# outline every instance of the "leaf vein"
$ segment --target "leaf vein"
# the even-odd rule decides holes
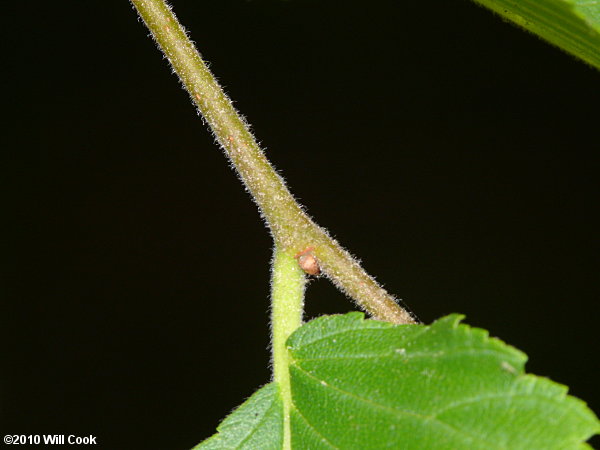
[[[339,447],[338,447],[333,444],[318,431],[308,420],[302,413],[299,409],[294,406],[294,409],[309,427],[320,437],[321,437],[323,441],[332,448],[334,449],[338,449],[339,450]]]
[[[471,354],[475,355],[486,354],[498,355],[503,357],[507,357],[507,353],[500,350],[480,348],[471,349],[466,348],[454,350],[455,349],[439,351],[441,350],[434,351],[408,352],[402,356],[407,359],[412,359],[436,356],[435,354],[439,352],[439,356],[456,356],[462,354]],[[342,355],[338,356],[325,355],[321,357],[300,358],[296,357],[294,358],[297,362],[329,360],[362,359],[388,358],[395,353],[395,349],[394,353],[390,352],[377,354]]]
[[[344,390],[328,383],[326,387],[334,390],[341,394],[363,402],[377,409],[383,410],[397,416],[413,416],[451,431],[464,440],[467,438],[472,441],[479,441],[489,447],[486,448],[504,448],[502,447],[497,447],[495,442],[490,442],[479,436],[473,435],[465,430],[457,428],[434,415],[426,415],[418,413],[394,409]],[[321,381],[323,381],[298,367],[299,370],[309,378],[315,380],[321,387]]]

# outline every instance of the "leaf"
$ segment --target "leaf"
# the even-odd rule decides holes
[[[282,448],[283,438],[283,406],[276,383],[269,383],[255,393],[220,424],[217,429],[218,433],[194,447],[194,449],[211,450],[221,449],[225,450],[236,449],[269,449],[278,450]]]
[[[600,430],[600,422],[582,401],[567,395],[567,388],[544,378],[523,374],[526,355],[496,339],[489,338],[486,331],[460,324],[461,316],[452,314],[429,325],[394,325],[364,318],[362,312],[337,316],[325,316],[310,322],[294,332],[287,342],[292,362],[290,366],[292,402],[290,406],[291,440],[293,449],[368,449],[372,448],[435,449],[564,449],[589,448],[582,442]],[[196,448],[281,448],[283,407],[274,383],[260,390],[220,425],[219,433]],[[266,426],[268,416],[273,425]]]
[[[596,0],[473,0],[490,9],[520,26],[538,35],[558,47],[578,57],[597,68],[600,68],[600,3]]]
[[[296,448],[303,448],[303,443],[293,440],[300,430],[307,435],[309,430],[322,438],[322,444],[310,448],[482,448],[525,448],[529,449],[574,448],[600,428],[600,423],[582,401],[566,396],[567,388],[546,379],[522,374],[526,355],[496,339],[490,339],[486,331],[458,324],[462,316],[452,315],[437,321],[430,326],[409,325],[399,326],[364,319],[360,312],[346,315],[320,318],[297,330],[288,341],[294,361],[290,368],[292,391],[295,413],[292,417],[292,438]]]

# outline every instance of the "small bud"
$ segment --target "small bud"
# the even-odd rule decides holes
[[[298,261],[299,266],[309,275],[318,275],[320,272],[320,268],[317,259],[312,252],[313,247],[309,247],[304,250],[298,253],[295,257]]]

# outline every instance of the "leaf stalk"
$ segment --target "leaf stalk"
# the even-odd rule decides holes
[[[286,343],[288,338],[302,323],[305,284],[306,280],[304,272],[298,265],[292,253],[275,246],[272,267],[271,298],[271,308],[273,380],[278,383],[282,398],[284,413],[284,442],[283,449],[291,449],[290,430],[290,409],[292,405],[292,399],[289,372],[290,358]]]

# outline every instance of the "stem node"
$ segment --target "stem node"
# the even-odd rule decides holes
[[[397,323],[415,323],[414,318],[365,272],[358,262],[322,229],[309,218],[288,190],[283,180],[273,168],[256,142],[244,120],[240,117],[168,6],[163,0],[131,0],[159,46],[168,59],[230,160],[233,164],[269,226],[276,245],[282,248],[306,248],[309,241],[316,249],[313,254],[318,267],[344,292],[356,301],[358,305],[379,319]],[[309,269],[316,270],[313,264]]]

